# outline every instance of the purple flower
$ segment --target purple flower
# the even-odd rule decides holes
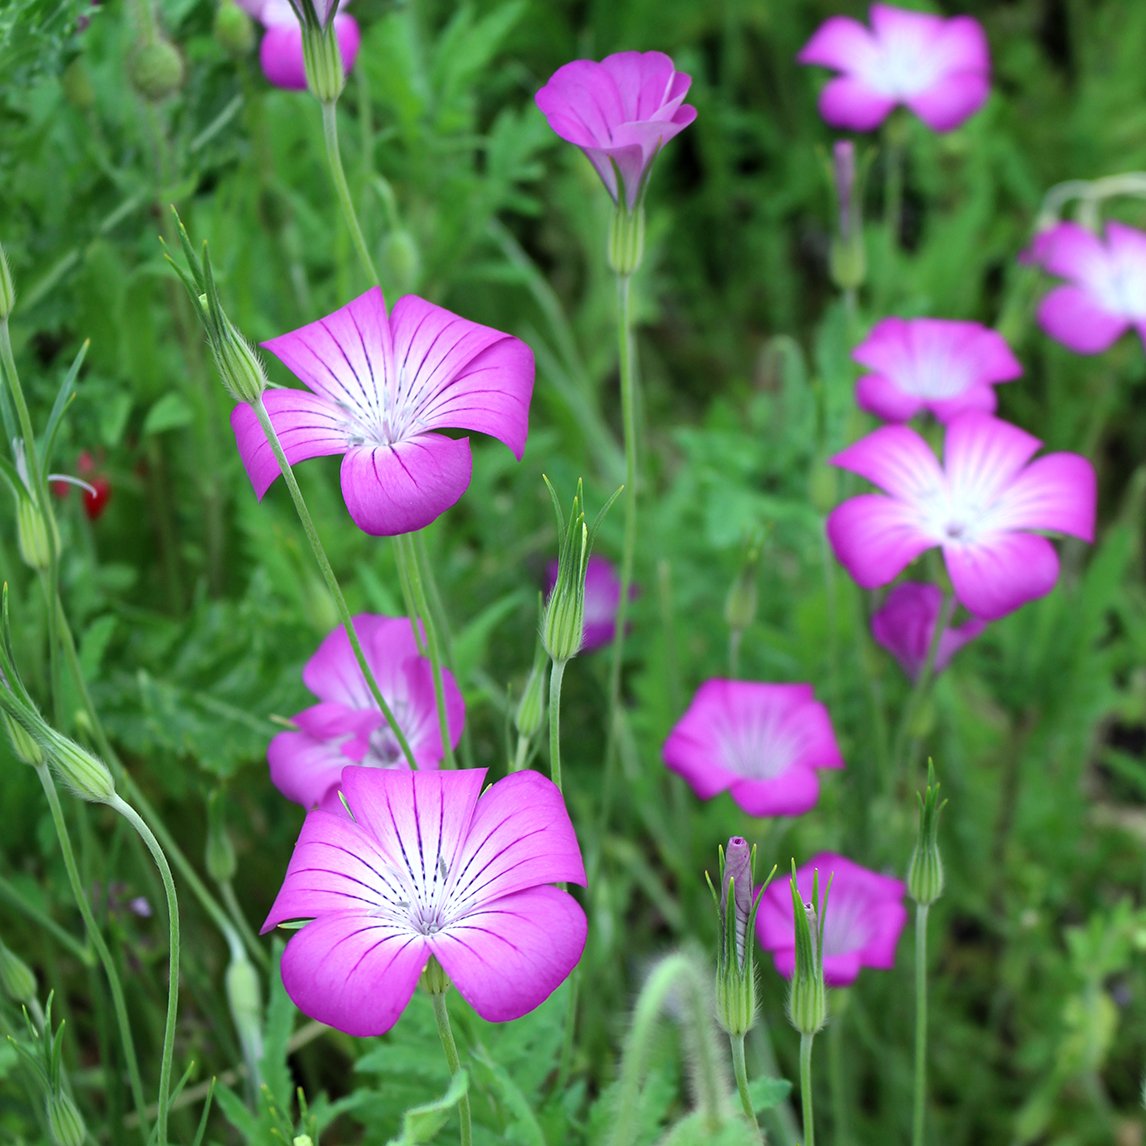
[[[236,0],[239,6],[266,28],[260,47],[260,63],[267,79],[272,85],[289,90],[306,90],[308,85],[304,61],[301,26],[289,0]],[[353,17],[339,12],[334,16],[333,24],[345,73],[349,74],[354,65],[360,45],[360,29]],[[320,0],[315,6],[321,23],[325,24],[329,17],[330,3]]]
[[[977,323],[927,318],[912,319],[888,318],[878,322],[869,335],[853,352],[854,359],[874,372],[858,379],[855,398],[860,407],[886,421],[903,422],[926,410],[945,423],[962,412],[977,411],[993,413],[996,406],[995,384],[1020,377],[1023,369],[1000,334]]]
[[[985,34],[978,21],[964,16],[949,18],[874,3],[870,8],[871,30],[850,17],[834,16],[822,24],[798,55],[799,63],[826,66],[842,73],[828,82],[820,96],[820,113],[831,126],[866,132],[879,126],[897,104],[907,105],[928,127],[940,132],[954,129],[982,106],[989,93],[990,58]]]
[[[611,643],[615,636],[616,628],[616,615],[620,600],[620,580],[613,564],[603,556],[589,555],[586,569],[584,609],[584,634],[580,652],[588,652]],[[547,565],[547,594],[552,591],[557,579],[558,563],[554,561]],[[629,588],[629,600],[636,599],[639,589],[632,584]]]
[[[883,605],[872,617],[871,626],[874,639],[894,656],[910,679],[915,681],[924,667],[942,607],[943,592],[938,586],[905,581],[892,589]],[[948,626],[940,636],[933,668],[936,673],[944,669],[957,651],[980,634],[986,628],[986,621],[973,617],[961,626]]]
[[[685,714],[673,728],[662,749],[666,766],[686,779],[701,799],[708,799],[727,789],[743,811],[755,816],[796,816],[809,810],[819,798],[818,768],[840,768],[844,765],[826,707],[814,698],[811,684],[773,684],[714,679],[702,684]]]
[[[853,983],[863,965],[885,970],[893,968],[898,939],[908,917],[903,901],[907,886],[902,881],[877,874],[835,853],[821,853],[796,871],[796,882],[806,902],[812,887],[813,873],[818,869],[821,889],[831,882],[824,918],[823,943],[824,982],[831,987],[842,987]],[[795,966],[794,917],[792,897],[788,882],[775,882],[765,890],[757,917],[757,934],[763,947],[771,952],[778,973],[790,979]]]
[[[1040,303],[1037,314],[1039,324],[1048,335],[1079,354],[1095,354],[1106,350],[1132,325],[1146,346],[1146,233],[1116,222],[1107,222],[1104,239],[1076,223],[1061,223],[1038,235],[1023,258],[1070,282],[1052,289]]]
[[[413,295],[400,298],[388,316],[380,288],[374,287],[330,316],[262,344],[286,365],[312,392],[293,389],[267,390],[262,397],[290,463],[331,454],[344,454],[341,477],[344,498],[353,520],[369,535],[390,536],[422,529],[458,501],[468,486],[473,466],[468,438],[452,438],[431,431],[452,428],[484,432],[503,441],[520,461],[525,445],[534,373],[533,352],[517,338],[469,321]],[[260,500],[280,471],[252,408],[241,403],[231,416],[241,457]]]
[[[675,71],[672,60],[664,53],[627,51],[610,55],[602,61],[577,60],[560,67],[536,96],[536,103],[557,135],[581,148],[595,168],[615,202],[623,201],[631,212],[642,197],[653,161],[663,145],[696,119],[696,109],[683,103],[691,83],[690,76]]]
[[[287,798],[309,809],[324,802],[336,789],[344,767],[351,763],[386,769],[407,769],[406,761],[393,734],[370,694],[344,628],[338,627],[327,636],[303,669],[303,682],[321,701],[291,718],[299,731],[279,733],[269,744],[268,757],[272,782]],[[352,619],[366,658],[382,694],[404,734],[420,769],[436,769],[444,755],[436,706],[431,661],[419,653],[414,631],[409,619],[360,614]],[[464,724],[465,704],[451,673],[443,668],[443,689],[452,746],[457,746]]]
[[[1032,530],[1051,530],[1093,540],[1097,483],[1091,462],[1073,453],[1054,453],[1029,462],[1042,443],[1021,429],[984,414],[968,413],[947,425],[943,466],[920,435],[906,426],[883,426],[835,456],[832,463],[856,473],[884,489],[887,494],[861,494],[836,507],[827,518],[827,534],[837,557],[860,586],[870,588],[888,584],[913,560],[932,546],[941,546],[957,600],[975,615],[991,621],[1051,591],[1058,578],[1059,562],[1052,543]]]
[[[397,1022],[431,957],[435,958],[464,999],[488,1022],[516,1019],[538,1006],[561,984],[581,957],[587,935],[586,915],[570,894],[547,884],[586,881],[578,844],[560,792],[548,779],[533,771],[516,772],[482,792],[487,770],[412,772],[347,767],[342,774],[342,794],[351,812],[316,810],[308,813],[280,890],[261,931],[289,921],[309,920],[288,942],[281,964],[284,987],[306,1015],[355,1036],[381,1035]]]

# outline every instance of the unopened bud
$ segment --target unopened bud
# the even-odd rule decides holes
[[[77,56],[65,69],[61,78],[61,85],[65,97],[72,106],[82,111],[87,110],[94,106],[96,97],[88,68],[82,56]]]
[[[220,376],[226,389],[236,400],[250,404],[256,403],[267,386],[267,380],[262,363],[255,351],[229,320],[224,317],[224,325],[220,337],[212,346]]]
[[[23,727],[5,713],[0,713],[0,726],[6,734],[16,757],[20,762],[36,767],[44,761],[43,753],[39,745]]]
[[[233,843],[226,827],[225,808],[222,790],[217,789],[209,796],[207,808],[207,829],[205,853],[206,867],[211,879],[221,883],[228,883],[233,879],[237,868],[237,862]]]
[[[396,295],[411,292],[419,285],[422,265],[421,255],[415,238],[408,230],[399,229],[389,233],[384,240],[381,252],[382,274],[392,293]]]
[[[98,803],[109,803],[116,796],[114,781],[109,770],[103,762],[81,746],[45,724],[37,737],[49,763],[61,780],[75,795],[89,802]]]
[[[255,1065],[261,1060],[263,1053],[262,991],[258,972],[240,945],[234,952],[225,974],[225,991],[234,1024],[240,1040],[245,1060]]]
[[[623,203],[618,203],[615,208],[610,229],[607,254],[609,267],[619,276],[628,277],[638,269],[643,259],[645,228],[644,206],[640,205],[630,212]]]
[[[314,26],[304,22],[302,33],[304,61],[308,87],[320,102],[327,104],[336,103],[345,86],[345,70],[334,25],[332,20],[326,27]]]
[[[754,621],[757,608],[757,584],[761,545],[759,539],[754,539],[747,547],[744,558],[737,576],[729,590],[725,602],[724,614],[726,622],[733,632],[744,632]]]
[[[818,871],[814,871],[812,896],[809,901],[804,901],[798,888],[794,862],[790,885],[793,904],[795,935],[795,960],[788,1001],[788,1017],[794,1028],[803,1035],[812,1036],[823,1027],[827,1018],[827,996],[823,970],[823,942],[824,922],[827,906],[828,888],[820,897]]]
[[[177,48],[166,39],[158,38],[138,46],[128,59],[128,75],[133,88],[148,102],[158,103],[179,91],[184,83],[186,71],[183,59]]]
[[[34,973],[20,958],[0,941],[0,988],[8,998],[17,1003],[31,1005],[36,996],[37,983]]]
[[[935,779],[933,764],[929,759],[928,766],[928,782],[923,794],[917,793],[919,804],[919,823],[916,843],[911,857],[907,878],[908,893],[914,901],[922,906],[928,906],[941,896],[945,883],[942,859],[938,843],[938,819],[946,800],[939,802],[939,784]]]
[[[85,1123],[73,1100],[62,1090],[48,1095],[46,1102],[46,1113],[48,1128],[52,1146],[84,1146],[87,1139]]]
[[[224,0],[216,10],[213,26],[213,30],[216,41],[231,57],[240,58],[250,54],[254,46],[256,37],[254,25],[249,15],[232,0]]]
[[[533,663],[514,717],[515,728],[519,736],[529,740],[539,732],[545,719],[546,709],[545,694],[546,690],[545,649],[542,642],[538,640]]]
[[[761,895],[771,879],[772,872],[761,888],[754,888],[755,850],[741,837],[732,837],[720,852],[721,888],[719,899],[713,894],[719,908],[721,937],[716,976],[716,1016],[722,1028],[732,1036],[743,1036],[754,1025],[757,1007],[754,955],[755,948],[751,938]]]
[[[59,552],[60,538],[51,509],[45,512],[31,496],[21,493],[17,497],[16,523],[17,527],[17,546],[22,559],[29,568],[42,572],[50,567],[53,552]]]
[[[15,299],[15,291],[10,268],[4,248],[0,244],[0,321],[7,319],[14,309]]]
[[[561,554],[557,578],[546,606],[542,637],[545,649],[554,662],[563,663],[575,656],[580,649],[584,639],[584,611],[585,577],[588,555],[588,531],[582,516],[579,525],[579,537]]]

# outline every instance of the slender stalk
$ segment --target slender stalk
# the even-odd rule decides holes
[[[847,1116],[847,1107],[844,1084],[843,1059],[842,1016],[839,1009],[835,1009],[835,1016],[827,1031],[829,1087],[832,1121],[832,1136],[833,1146],[849,1146],[851,1139]]]
[[[730,1040],[734,1073],[743,1111],[748,1119],[760,1134],[760,1127],[749,1095],[745,1054],[745,1047],[744,1034],[730,1035]]]
[[[171,1094],[170,1084],[178,1006],[180,949],[180,926],[177,893],[169,864],[161,846],[149,827],[132,806],[116,795],[109,804],[136,830],[151,854],[164,885],[169,921],[169,972],[168,999],[161,1059],[157,1119],[158,1146],[167,1146],[167,1125]]]
[[[276,458],[308,541],[337,609],[361,672],[375,702],[382,713],[411,770],[416,770],[417,765],[408,741],[381,692],[363,652],[347,604],[290,465],[286,458],[264,403],[260,398],[252,407]]]
[[[445,766],[456,769],[457,765],[451,740],[442,673],[442,656],[438,633],[426,593],[423,563],[419,549],[408,534],[396,537],[399,560],[405,567],[407,579],[413,599],[416,614],[424,626],[431,664],[436,705]]]
[[[431,995],[439,1035],[451,1075],[456,1075],[461,1068],[460,1059],[452,1031],[444,992],[433,991]],[[463,1095],[458,1104],[460,1119],[460,1138],[461,1146],[472,1146],[472,1121],[470,1101],[468,1094]]]
[[[149,1128],[142,1120],[142,1115],[146,1108],[141,1075],[121,981],[110,951],[94,917],[78,867],[56,788],[47,765],[42,763],[35,768],[46,796],[73,895],[84,922],[89,939],[104,970],[111,991],[113,1008],[126,1062],[133,1101],[141,1116],[141,1132],[145,1144],[149,1139]]]
[[[347,182],[340,154],[337,121],[337,106],[335,102],[322,102],[323,124],[327,158],[344,217],[351,234],[358,256],[371,282],[377,284],[380,280],[363,235]]]
[[[257,945],[257,938],[246,918],[236,896],[233,885],[229,879],[218,884],[224,903],[231,918],[237,925],[236,929],[243,940],[245,946],[249,949],[252,944]]]
[[[530,739],[524,736],[519,735],[518,737],[514,760],[509,771],[516,772],[525,769],[530,747]]]
[[[915,934],[915,972],[916,1008],[914,1093],[912,1146],[923,1146],[924,1138],[926,1083],[927,1012],[927,988],[926,967],[927,937],[926,933],[929,905],[917,904]]]
[[[0,898],[27,917],[35,927],[49,934],[86,967],[92,967],[94,963],[93,951],[75,938],[48,915],[33,904],[27,901],[20,893],[4,876],[0,874]]]
[[[554,660],[551,668],[548,712],[549,720],[550,765],[551,777],[555,785],[562,791],[562,781],[560,747],[560,701],[563,676],[567,662]]]
[[[36,439],[22,387],[20,383],[12,348],[8,318],[4,317],[0,322],[0,360],[16,410],[21,435],[23,439],[29,464],[33,495],[39,498],[38,461],[35,443]]]
[[[802,1034],[800,1046],[800,1082],[804,1135],[803,1146],[814,1146],[814,1127],[811,1062],[812,1047],[814,1035]]]

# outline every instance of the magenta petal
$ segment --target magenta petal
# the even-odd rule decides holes
[[[910,499],[925,497],[942,483],[942,471],[931,449],[917,432],[905,426],[885,426],[874,431],[831,458],[832,464],[851,471],[879,486],[894,497]]]
[[[993,534],[982,538],[974,545],[950,545],[943,547],[947,566],[957,598],[971,613],[986,620],[996,620],[1026,603],[1049,593],[1057,581],[1059,566],[1057,554],[1049,541],[1041,536],[1021,533]]]
[[[858,132],[869,131],[879,126],[895,106],[895,98],[880,92],[870,86],[866,80],[848,75],[830,80],[822,90],[819,101],[819,110],[824,120],[832,126]]]
[[[340,625],[328,634],[303,669],[303,683],[320,699],[356,709],[374,709],[374,702],[344,628]],[[418,648],[411,622],[406,618],[393,618],[370,614],[357,614],[351,620],[382,695],[397,698],[403,696],[406,684],[403,666],[408,659],[418,655]]]
[[[342,412],[337,406],[318,396],[294,388],[264,391],[263,401],[287,459],[292,464],[315,457],[332,455],[347,450],[348,437]],[[260,500],[281,471],[253,408],[245,403],[236,406],[232,412],[231,421],[239,453],[257,496]]]
[[[1055,453],[1035,460],[1010,485],[1001,503],[991,515],[991,525],[997,528],[1059,531],[1093,542],[1096,510],[1096,476],[1092,464],[1082,456],[1070,453]]]
[[[873,588],[889,583],[912,561],[935,544],[936,540],[923,530],[912,508],[907,504],[879,495],[860,495],[845,502],[832,511],[827,520],[827,535],[836,556],[856,582],[864,588]]]
[[[809,65],[820,65],[848,73],[862,72],[878,64],[878,47],[870,31],[856,20],[843,16],[833,16],[823,23],[797,55],[798,63]]]
[[[1029,258],[1043,267],[1048,273],[1096,288],[1110,279],[1111,261],[1109,253],[1099,237],[1088,229],[1076,223],[1064,222],[1039,233],[1034,240],[1029,251]]]
[[[374,536],[392,536],[418,530],[428,525],[458,501],[468,486],[473,471],[469,439],[453,440],[437,433],[421,434],[388,446],[354,448],[348,451],[342,465],[342,490],[351,517],[364,532]]]
[[[730,794],[741,809],[750,815],[759,817],[774,816],[797,816],[809,811],[819,799],[819,780],[813,768],[793,766],[776,778],[764,780],[735,779],[730,786]]]
[[[1003,498],[1026,464],[1042,444],[1038,439],[1015,426],[999,419],[979,414],[966,414],[948,423],[944,449],[946,470],[951,488],[957,492],[960,501],[970,500],[978,504],[980,513],[986,516],[990,507]]]
[[[959,126],[986,102],[990,89],[989,77],[985,73],[969,72],[957,72],[944,76],[937,82],[923,90],[905,98],[905,103],[931,129],[938,132],[950,131]]]
[[[825,954],[823,964],[825,984],[830,987],[839,988],[848,986],[854,982],[858,975],[862,965],[860,951],[855,950],[834,954]],[[794,965],[794,950],[793,952],[793,967]]]
[[[458,992],[486,1021],[501,1022],[518,1018],[540,1005],[568,976],[583,954],[587,933],[586,914],[569,893],[550,887],[536,887],[495,900],[468,914],[428,941],[433,951]]]
[[[886,421],[900,423],[908,421],[924,409],[925,403],[921,398],[906,392],[889,379],[880,375],[865,375],[858,380],[855,394],[857,405],[862,409]]]
[[[520,461],[528,432],[528,414],[534,379],[534,357],[528,346],[517,338],[467,320],[413,295],[398,300],[393,312],[394,351],[399,373],[399,402],[408,409],[421,429],[457,428],[485,433],[504,442]]]
[[[320,804],[325,795],[339,782],[342,770],[351,761],[342,751],[337,741],[316,738],[301,732],[281,732],[271,740],[267,752],[271,781],[286,798],[309,809]]]
[[[393,1026],[409,1002],[431,953],[426,939],[376,918],[358,914],[332,914],[313,920],[290,939],[283,954],[281,969],[284,987],[299,1009],[311,1018],[354,1036],[362,1037],[383,1034]]]
[[[1050,291],[1039,304],[1037,314],[1038,323],[1048,335],[1077,353],[1084,354],[1098,354],[1109,348],[1130,325],[1125,317],[1110,311],[1087,290],[1073,286],[1060,286]]]
[[[985,383],[970,384],[958,397],[945,400],[932,400],[927,406],[938,421],[947,423],[964,414],[973,413],[993,415],[997,407],[997,397],[993,386]]]
[[[300,25],[295,21],[290,24],[275,25],[267,28],[260,45],[260,64],[266,78],[272,85],[289,90],[307,90],[307,81],[302,44],[302,31]]]

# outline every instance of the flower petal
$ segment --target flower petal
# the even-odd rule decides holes
[[[347,452],[342,465],[341,478],[343,494],[351,517],[364,532],[373,536],[391,536],[423,529],[457,502],[468,487],[472,472],[472,459],[468,439],[453,440],[437,433],[426,433],[386,446],[354,448]]]
[[[1054,548],[1047,539],[1038,535],[1019,533],[999,533],[980,538],[976,544],[951,545],[943,546],[947,567],[956,596],[971,613],[986,620],[996,620],[1026,603],[1049,593],[1057,581],[1060,564]]]
[[[1112,266],[1110,255],[1100,238],[1090,230],[1076,223],[1064,222],[1041,232],[1036,236],[1027,253],[1028,259],[1041,265],[1048,273],[1096,288],[1110,279]]]
[[[800,64],[825,66],[846,73],[855,73],[876,65],[878,61],[878,47],[871,33],[864,25],[847,16],[834,16],[824,22],[797,55],[797,60]]]
[[[855,395],[857,405],[862,409],[885,421],[901,423],[909,421],[926,407],[924,400],[903,390],[890,379],[882,375],[864,375],[857,381]]]
[[[930,497],[943,482],[943,474],[932,450],[917,432],[905,426],[884,426],[864,437],[833,457],[831,463],[862,476],[894,497],[917,501]]]
[[[732,782],[729,789],[733,799],[742,810],[750,815],[759,817],[774,816],[797,816],[809,811],[817,802],[819,795],[819,781],[814,768],[793,765],[781,774],[771,779],[737,779]]]
[[[994,527],[996,504],[1005,502],[1009,489],[1041,444],[1038,439],[1010,423],[983,414],[965,414],[948,423],[944,449],[944,459],[953,503],[957,506],[970,506]]]
[[[846,501],[831,512],[827,520],[827,535],[837,558],[861,588],[874,588],[888,583],[919,555],[938,542],[922,528],[917,517],[906,503],[878,495],[861,495]]]
[[[842,76],[829,81],[820,94],[819,103],[820,114],[826,122],[832,126],[858,132],[870,131],[879,126],[893,109],[897,101],[894,97],[881,92],[874,88],[864,79],[852,76]]]
[[[1079,354],[1096,354],[1107,350],[1131,324],[1121,314],[1113,313],[1088,290],[1073,286],[1060,286],[1050,291],[1041,301],[1037,310],[1037,321],[1046,334]]]
[[[981,72],[960,71],[946,74],[928,87],[905,98],[905,103],[928,127],[937,132],[946,132],[954,129],[982,107],[990,93],[989,75]]]
[[[431,953],[425,937],[367,915],[338,913],[312,920],[291,938],[282,956],[281,971],[285,991],[305,1015],[358,1038],[383,1034],[393,1026],[409,1002]]]
[[[418,644],[409,618],[392,618],[374,614],[358,614],[351,619],[367,661],[384,696],[390,702],[405,699],[407,683],[403,667],[408,660],[419,655]],[[373,709],[374,703],[344,628],[340,626],[329,632],[304,668],[302,676],[306,687],[322,700],[338,703],[352,709]]]
[[[322,397],[295,388],[264,391],[263,401],[287,459],[293,465],[303,460],[345,452],[349,443],[344,416],[339,407]],[[279,466],[252,406],[242,402],[232,410],[231,422],[240,456],[259,500],[280,474]]]
[[[1093,541],[1096,509],[1096,476],[1092,464],[1082,456],[1071,453],[1054,453],[1035,460],[1009,486],[1002,501],[991,515],[992,526],[1007,529],[1053,530],[1079,537],[1089,542]]]
[[[586,914],[570,894],[553,887],[535,887],[496,900],[464,916],[427,941],[460,995],[487,1021],[502,1022],[518,1018],[540,1005],[566,979],[583,954],[587,933]]]
[[[413,431],[454,428],[486,433],[504,442],[520,461],[528,432],[528,416],[535,371],[532,351],[519,339],[465,319],[415,296],[405,296],[396,303],[392,317],[396,371],[395,406],[415,418]]]
[[[287,731],[278,734],[270,742],[267,753],[271,781],[286,798],[309,809],[319,805],[330,790],[339,783],[342,769],[352,762],[343,751],[339,740],[326,738],[320,739],[302,732]]]

